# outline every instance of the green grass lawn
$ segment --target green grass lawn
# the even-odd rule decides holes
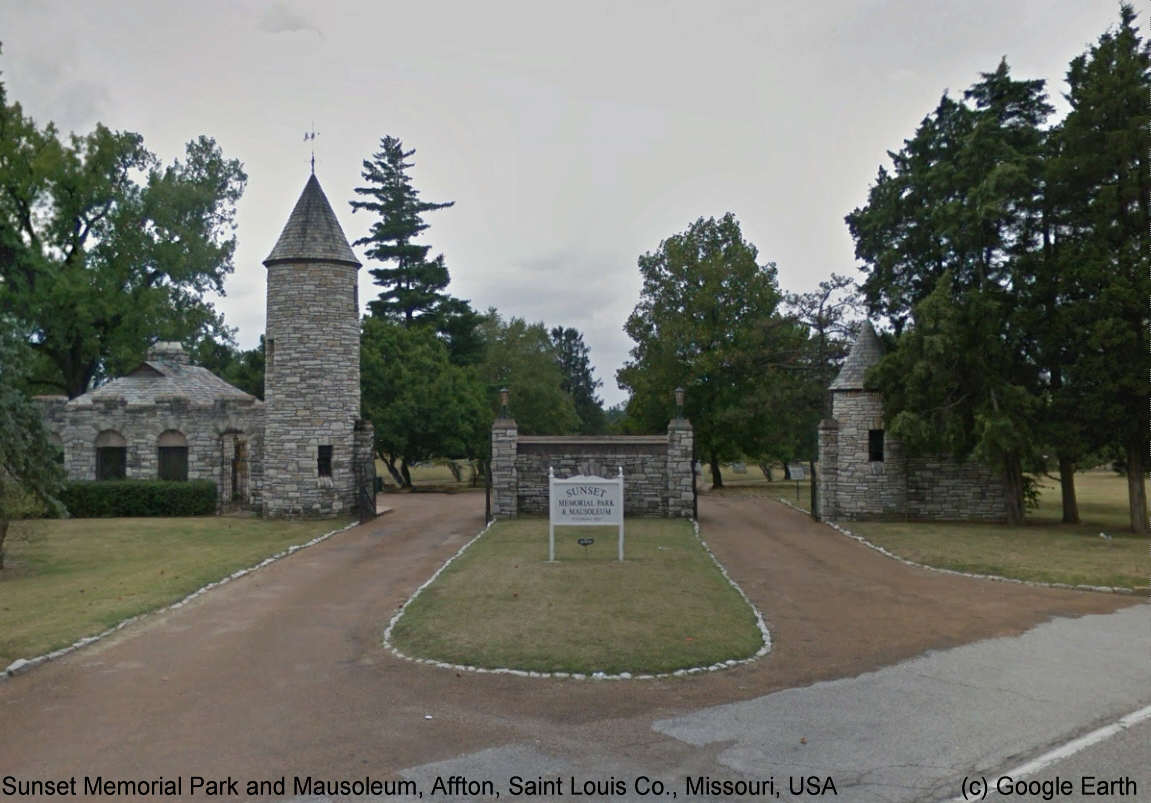
[[[392,642],[406,654],[458,664],[550,672],[655,673],[753,656],[763,643],[751,608],[722,576],[685,521],[638,519],[625,522],[625,562],[618,562],[616,528],[557,527],[555,564],[547,562],[547,520],[523,519],[497,524],[459,558],[409,606],[392,631]],[[595,543],[586,549],[575,542],[579,537],[594,537]]]
[[[269,521],[256,518],[207,516],[190,518],[134,518],[13,521],[6,540],[6,568],[0,572],[0,671],[16,659],[34,657],[100,632],[129,617],[175,602],[198,588],[282,550],[348,523],[341,521]]]
[[[442,460],[418,464],[410,468],[410,472],[414,489],[423,491],[470,492],[484,492],[484,484],[482,476],[474,487],[470,481],[470,469],[466,460],[455,461],[461,472],[461,480],[457,482],[449,469]],[[392,476],[382,461],[376,459],[376,473],[383,481],[385,491],[393,491],[397,490]]]
[[[911,561],[941,568],[1043,582],[1147,589],[1151,572],[1151,539],[1133,536],[1128,530],[1126,479],[1109,472],[1086,472],[1075,476],[1082,524],[1062,525],[1059,481],[1041,479],[1039,508],[1029,512],[1026,524],[1019,526],[945,522],[848,522],[848,528],[894,553]],[[1111,536],[1110,541],[1099,536],[1101,530]]]

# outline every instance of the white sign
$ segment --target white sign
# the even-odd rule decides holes
[[[549,561],[555,561],[554,531],[555,525],[576,526],[592,526],[619,525],[618,559],[623,561],[624,524],[623,520],[624,510],[623,475],[621,466],[617,478],[607,478],[591,476],[575,476],[564,479],[555,478],[553,469],[549,467]]]
[[[791,479],[796,481],[805,479],[805,471],[803,466],[799,465],[790,465],[788,468]]]

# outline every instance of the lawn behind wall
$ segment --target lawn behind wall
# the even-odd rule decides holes
[[[465,665],[547,672],[659,673],[753,656],[763,644],[753,611],[738,592],[725,579],[693,533],[691,523],[682,520],[628,519],[625,526],[625,562],[617,561],[617,528],[556,527],[556,563],[548,563],[548,524],[543,518],[498,522],[419,595],[393,628],[392,643],[407,655]],[[581,548],[576,539],[594,537],[594,545]]]
[[[0,671],[17,659],[40,655],[103,631],[125,619],[176,602],[197,589],[296,544],[300,544],[349,522],[338,520],[269,521],[257,518],[207,516],[183,518],[128,518],[13,521],[8,535],[6,568],[0,572]]]
[[[1028,511],[1026,523],[1020,526],[951,522],[844,522],[845,527],[907,560],[939,568],[1039,582],[1124,588],[1147,591],[1151,574],[1151,539],[1135,536],[1129,531],[1126,479],[1109,471],[1095,471],[1076,474],[1076,487],[1082,524],[1061,524],[1061,497],[1058,479],[1040,478],[1040,496],[1038,508]]]

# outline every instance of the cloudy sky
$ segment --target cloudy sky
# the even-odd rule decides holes
[[[528,320],[576,327],[583,332],[609,405],[624,398],[613,380],[631,345],[621,326],[639,297],[637,257],[700,217],[735,213],[763,262],[776,262],[783,290],[808,291],[833,271],[855,274],[853,246],[842,217],[862,202],[887,149],[898,148],[947,89],[956,97],[1006,55],[1016,78],[1045,78],[1061,115],[1066,64],[1119,18],[1117,0],[827,0],[810,3],[763,0],[579,2],[374,2],[282,0],[115,0],[90,4],[57,0],[0,0],[0,69],[10,97],[41,123],[53,119],[62,130],[88,131],[96,122],[141,133],[147,146],[168,162],[195,136],[206,133],[244,164],[250,180],[239,208],[236,268],[218,305],[246,348],[264,331],[264,260],[308,177],[310,150],[302,135],[315,124],[316,172],[351,242],[366,233],[370,219],[348,207],[363,162],[389,133],[417,151],[412,176],[425,201],[455,201],[455,207],[430,214],[424,240],[447,257],[453,294]],[[366,301],[377,294],[364,270],[360,295]]]

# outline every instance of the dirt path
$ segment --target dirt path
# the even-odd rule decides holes
[[[121,635],[0,685],[0,774],[32,778],[100,774],[119,778],[217,774],[256,778],[314,773],[328,778],[383,777],[405,768],[501,745],[529,743],[546,752],[594,751],[649,767],[706,770],[713,754],[652,732],[651,720],[720,702],[754,697],[774,690],[854,674],[921,653],[988,637],[1018,633],[1053,616],[1108,612],[1140,600],[1110,595],[1041,589],[941,575],[900,565],[765,498],[701,498],[701,527],[716,554],[765,614],[775,642],[770,656],[751,666],[708,676],[652,682],[598,683],[459,674],[396,660],[380,647],[380,632],[398,605],[481,526],[476,496],[393,496],[395,512],[367,526],[357,528],[204,596],[184,609],[156,616]]]

